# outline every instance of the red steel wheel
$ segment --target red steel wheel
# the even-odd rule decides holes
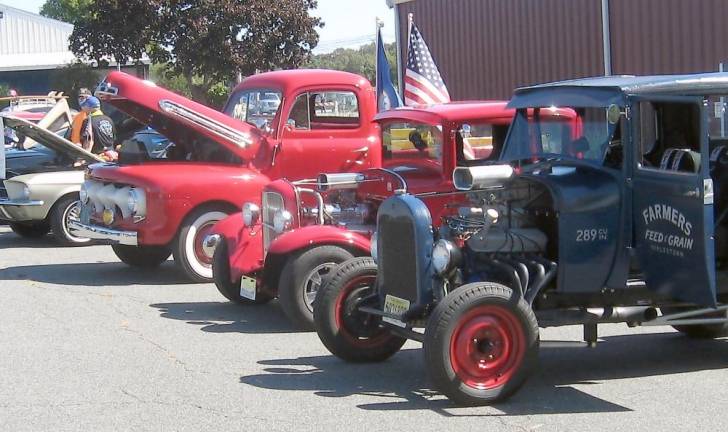
[[[534,367],[538,353],[538,326],[535,315],[529,305],[508,287],[495,283],[482,282],[469,284],[459,287],[438,304],[430,317],[425,331],[424,350],[426,367],[437,389],[460,405],[482,405],[505,399],[514,393],[524,382]]]
[[[450,360],[454,371],[464,384],[477,389],[492,389],[511,379],[522,362],[526,347],[525,336],[518,320],[508,309],[498,306],[480,306],[471,310],[461,319],[451,338],[450,349]]]
[[[349,362],[370,362],[383,361],[399,351],[406,339],[395,335],[381,325],[380,317],[360,312],[358,306],[364,298],[372,294],[376,277],[377,267],[371,258],[354,258],[341,264],[325,287],[318,291],[314,310],[314,324],[320,339],[331,353]]]

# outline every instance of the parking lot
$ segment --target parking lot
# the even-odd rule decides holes
[[[594,349],[543,343],[538,372],[512,400],[494,407],[458,408],[430,389],[418,344],[408,343],[403,351],[383,364],[349,365],[329,355],[314,333],[296,333],[286,321],[276,302],[259,307],[240,307],[225,303],[213,285],[186,284],[170,261],[155,271],[136,271],[118,262],[109,247],[57,248],[49,237],[38,241],[21,239],[0,225],[0,291],[2,310],[0,333],[0,431],[39,430],[448,430],[513,431],[658,430],[725,430],[728,420],[722,411],[728,396],[728,341],[689,341],[668,328],[630,329],[620,324],[600,327],[602,342]],[[542,341],[579,341],[580,327],[543,330]]]

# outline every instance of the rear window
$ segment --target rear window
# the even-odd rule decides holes
[[[306,92],[298,96],[287,119],[287,124],[295,130],[347,129],[358,128],[360,124],[360,112],[357,98],[354,92],[338,91]]]

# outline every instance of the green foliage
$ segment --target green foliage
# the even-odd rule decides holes
[[[192,90],[190,87],[188,78],[180,74],[176,73],[166,64],[153,64],[150,69],[150,77],[152,81],[165,88],[189,98],[194,98]],[[219,82],[213,84],[206,92],[204,101],[199,101],[217,109],[221,109],[229,96],[231,87],[224,82]],[[198,77],[192,77],[192,83],[198,85],[203,81]]]
[[[89,16],[93,4],[95,0],[46,0],[40,10],[41,15],[69,23],[73,23]]]
[[[340,70],[358,74],[364,76],[374,85],[376,77],[376,43],[371,43],[356,49],[352,49],[340,48],[330,53],[315,55],[303,66],[306,68],[315,68]],[[397,75],[396,60],[397,56],[396,49],[396,44],[385,44],[385,51],[390,62],[392,83],[398,83]]]
[[[102,77],[98,71],[80,62],[69,64],[63,68],[57,70],[52,73],[50,81],[52,90],[59,91],[63,91],[65,95],[69,97],[69,103],[73,108],[78,108],[77,103],[78,92],[81,88],[85,87],[93,91],[100,81]]]
[[[221,82],[212,85],[207,92],[207,96],[208,102],[211,106],[218,109],[222,109],[230,94],[231,90],[230,86],[229,86]]]
[[[9,86],[7,84],[1,83],[0,84],[0,98],[4,97],[8,94],[9,90]],[[2,101],[4,102],[0,102],[0,109],[5,108],[10,103]]]
[[[136,62],[146,53],[154,63],[165,64],[170,73],[186,80],[192,98],[202,102],[208,102],[208,92],[220,83],[231,81],[240,74],[247,76],[263,70],[298,67],[310,57],[310,53],[319,41],[316,28],[322,25],[321,19],[310,16],[309,11],[317,7],[317,0],[95,0],[89,15],[76,22],[70,41],[71,50],[79,57],[94,59],[100,62],[110,57],[124,64],[129,58]],[[219,87],[212,96],[221,94]]]

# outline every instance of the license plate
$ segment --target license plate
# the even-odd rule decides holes
[[[393,315],[400,317],[410,308],[410,301],[393,296],[387,294],[385,298],[384,308],[384,312]],[[406,324],[400,320],[394,318],[386,317],[382,317],[383,321],[401,327],[406,327]]]
[[[257,283],[256,279],[245,276],[243,276],[241,280],[240,295],[244,298],[255,301],[256,297],[256,289]]]
[[[90,216],[91,210],[90,206],[82,205],[81,205],[79,218],[81,223],[86,225],[90,224]]]

